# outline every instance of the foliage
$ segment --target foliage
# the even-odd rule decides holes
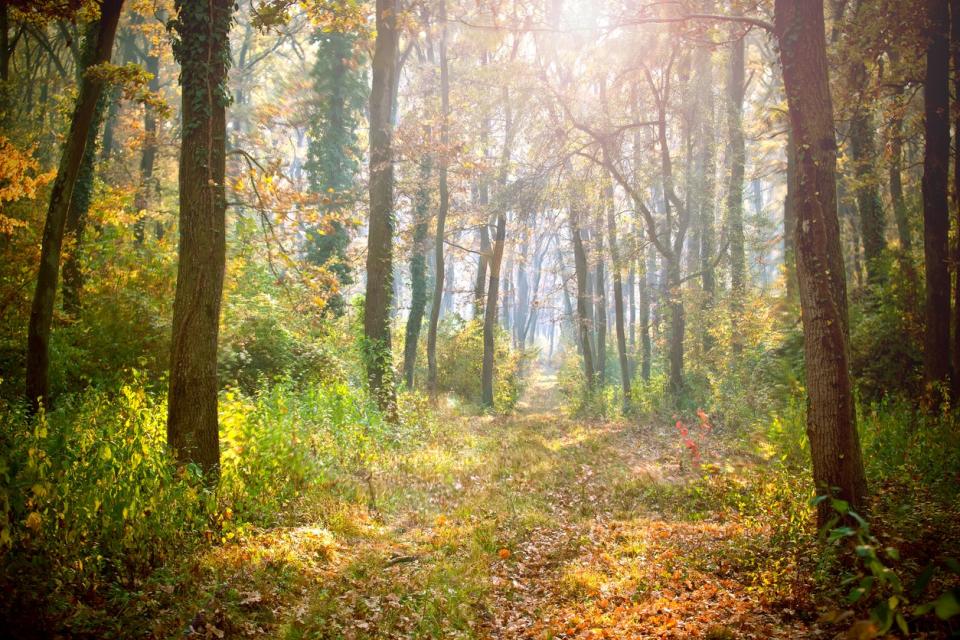
[[[264,388],[253,398],[231,390],[222,395],[220,406],[223,452],[220,484],[214,491],[206,488],[196,467],[177,468],[167,454],[165,444],[166,407],[162,396],[149,392],[143,374],[135,372],[116,394],[93,389],[64,401],[58,411],[31,419],[14,411],[3,413],[2,442],[7,453],[0,468],[0,508],[0,577],[7,599],[0,614],[14,620],[19,613],[42,612],[45,621],[78,631],[110,624],[100,616],[123,607],[123,598],[157,570],[203,544],[225,544],[252,531],[253,527],[276,525],[305,490],[322,486],[339,476],[354,477],[365,488],[386,451],[408,445],[413,421],[390,427],[358,390],[343,383],[330,382],[301,388],[285,381]],[[419,419],[423,412],[407,402],[402,413],[408,420]],[[79,597],[82,607],[68,605]]]
[[[458,317],[448,317],[441,322],[438,331],[437,354],[438,386],[441,391],[454,393],[469,404],[479,404],[481,393],[481,370],[483,350],[483,326],[480,320],[465,321]],[[494,410],[498,412],[509,412],[518,401],[523,388],[521,369],[525,355],[511,347],[509,334],[497,325],[495,335]],[[426,357],[420,357],[417,362],[426,365]]]

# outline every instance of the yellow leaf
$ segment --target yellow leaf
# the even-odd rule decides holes
[[[42,525],[42,519],[41,515],[37,512],[31,512],[25,520],[25,524],[27,527],[35,532],[39,531]]]

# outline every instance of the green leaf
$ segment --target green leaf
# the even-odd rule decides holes
[[[831,505],[834,510],[841,514],[847,514],[850,510],[849,504],[847,501],[839,499],[831,499]]]
[[[897,625],[903,634],[905,636],[909,636],[909,632],[907,622],[903,614],[898,612],[895,617]]]
[[[960,614],[960,598],[958,598],[958,590],[954,589],[943,594],[933,603],[936,615],[943,620],[948,620],[954,616]]]

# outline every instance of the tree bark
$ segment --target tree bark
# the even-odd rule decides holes
[[[924,220],[924,244],[926,283],[926,325],[924,341],[924,373],[931,401],[938,405],[936,386],[949,383],[950,374],[950,289],[948,243],[949,221],[947,199],[950,134],[949,129],[949,0],[927,0],[928,43],[926,53],[926,77],[924,95],[925,125],[925,144],[922,189]]]
[[[140,172],[140,179],[134,202],[137,218],[134,229],[135,235],[135,241],[139,246],[143,243],[145,235],[144,230],[144,214],[150,204],[150,195],[158,189],[153,174],[158,147],[157,132],[157,118],[153,107],[148,104],[144,108],[144,139],[139,168]],[[151,76],[148,87],[151,92],[159,91],[159,58],[152,50],[148,50],[145,60],[145,69]],[[162,229],[162,225],[159,219],[156,223],[158,229]],[[163,236],[161,231],[156,237]]]
[[[393,382],[390,323],[390,311],[392,293],[394,216],[393,187],[394,177],[392,139],[393,88],[398,74],[399,32],[397,28],[398,0],[376,0],[376,37],[372,68],[372,84],[370,98],[370,145],[369,192],[370,202],[366,286],[364,316],[365,356],[369,388],[379,407],[392,419],[396,417],[396,395]]]
[[[605,200],[607,211],[607,228],[612,266],[616,332],[622,391],[623,391],[622,407],[624,414],[629,413],[631,408],[631,375],[627,351],[622,275],[623,269],[617,239],[615,208],[613,189],[607,177],[605,188],[606,195]]]
[[[33,411],[43,404],[49,404],[49,344],[67,214],[81,167],[86,146],[95,116],[96,106],[104,87],[103,82],[95,78],[85,76],[82,80],[56,179],[53,185],[43,233],[40,263],[29,321],[26,370],[26,397]],[[123,0],[103,0],[96,43],[87,43],[90,66],[109,62]]]
[[[490,277],[487,294],[483,327],[482,394],[482,406],[492,410],[495,406],[494,381],[495,353],[495,334],[497,326],[497,307],[499,293],[500,271],[503,256],[505,240],[506,215],[500,210],[497,215],[496,229],[493,247],[493,251],[490,261]]]
[[[440,149],[438,167],[439,189],[439,206],[436,224],[435,254],[436,274],[433,303],[431,309],[427,340],[428,376],[427,386],[431,396],[435,397],[438,391],[436,347],[438,334],[438,326],[446,276],[444,258],[445,224],[449,206],[448,171],[449,135],[448,131],[449,103],[449,76],[447,54],[446,0],[441,0],[439,17],[441,28],[439,47],[441,107],[441,122]]]
[[[597,215],[594,222],[594,228],[596,265],[594,273],[595,277],[594,310],[596,331],[597,383],[602,388],[606,383],[606,328],[607,304],[603,240],[603,217],[602,204],[597,208]]]
[[[742,120],[745,88],[745,42],[742,36],[731,45],[727,91],[728,140],[730,157],[730,170],[727,195],[727,207],[730,259],[731,292],[735,313],[739,313],[742,307],[747,278],[743,216],[743,200],[745,165],[745,144]],[[734,348],[742,347],[739,340],[734,340]]]
[[[408,389],[413,390],[418,343],[427,300],[426,269],[426,242],[428,230],[429,208],[429,191],[431,168],[431,154],[424,154],[419,162],[420,178],[414,210],[415,222],[410,262],[411,286],[411,304],[406,325],[404,351],[404,379]]]
[[[848,317],[836,195],[836,143],[828,75],[822,0],[775,0],[775,28],[778,39],[790,120],[797,150],[796,253],[804,338],[805,369],[808,395],[807,432],[810,443],[814,483],[819,494],[829,494],[836,488],[838,495],[856,509],[863,508],[867,490],[857,429],[848,366]],[[827,501],[818,505],[818,520],[823,526],[833,514]]]
[[[178,38],[173,51],[181,65],[182,109],[183,122],[179,177],[180,200],[179,255],[176,290],[173,312],[167,431],[168,444],[181,463],[195,463],[214,478],[219,467],[217,348],[226,254],[225,225],[226,202],[225,184],[226,106],[230,100],[225,90],[229,61],[229,33],[234,3],[230,0],[207,0],[204,4],[181,1],[177,5],[178,16],[175,22]]]
[[[588,268],[586,254],[580,228],[576,194],[572,194],[569,204],[569,223],[574,254],[575,279],[577,284],[576,307],[576,321],[583,363],[585,382],[588,391],[592,391],[595,383],[595,378],[591,340],[591,323],[589,318],[590,300],[588,293]]]

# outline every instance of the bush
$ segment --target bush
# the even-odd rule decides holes
[[[441,391],[454,393],[468,402],[479,404],[482,394],[483,327],[480,320],[465,321],[458,317],[447,317],[439,326],[437,349],[438,386]],[[507,412],[515,406],[523,389],[521,368],[525,355],[511,347],[509,334],[497,325],[495,336],[494,411]],[[425,363],[425,357],[418,360]]]
[[[219,485],[209,489],[195,466],[177,467],[165,447],[166,404],[163,396],[150,393],[142,374],[136,374],[115,394],[94,388],[63,400],[56,412],[31,418],[11,407],[0,415],[0,443],[5,454],[0,460],[0,589],[6,596],[0,604],[0,616],[8,620],[20,619],[34,629],[39,622],[74,633],[107,628],[130,594],[155,575],[155,570],[203,543],[226,543],[255,526],[276,524],[305,491],[338,480],[365,490],[372,489],[371,476],[384,451],[412,442],[413,422],[394,427],[385,422],[362,392],[341,381],[310,385],[281,381],[251,398],[235,390],[223,392],[220,403],[222,464]],[[404,395],[400,414],[413,420],[422,413],[422,402]]]

